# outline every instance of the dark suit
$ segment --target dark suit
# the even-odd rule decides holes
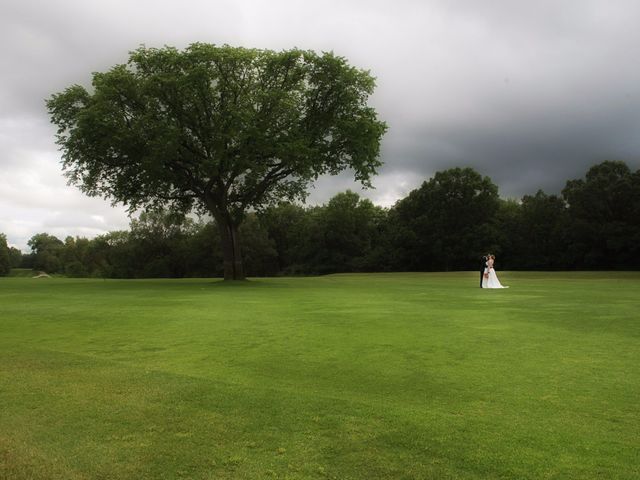
[[[484,275],[484,271],[486,267],[486,263],[488,259],[488,257],[487,256],[483,256],[481,257],[480,274],[480,288],[484,288],[482,286],[483,277]]]

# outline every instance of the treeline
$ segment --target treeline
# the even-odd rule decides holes
[[[607,161],[590,168],[583,179],[569,180],[560,195],[549,195],[541,191],[517,201],[501,199],[491,179],[469,168],[455,168],[439,172],[389,209],[382,208],[350,191],[335,195],[326,205],[309,207],[285,203],[248,215],[240,230],[246,271],[249,276],[316,274],[343,272],[468,270],[476,268],[480,254],[488,252],[496,253],[499,269],[638,269],[640,265],[640,170],[633,173],[624,162]],[[30,254],[7,247],[5,236],[0,235],[0,275],[14,266],[73,276],[90,276],[119,278],[220,276],[223,272],[218,230],[214,224],[161,212],[149,212],[132,221],[129,231],[115,231],[92,239],[67,237],[64,241],[45,233],[36,234],[29,242]]]

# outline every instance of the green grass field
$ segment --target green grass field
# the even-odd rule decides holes
[[[258,279],[235,285],[212,280],[116,280],[0,278],[0,479],[627,479],[640,478],[640,273],[498,273],[509,290],[480,290],[475,273],[342,275],[311,278]]]

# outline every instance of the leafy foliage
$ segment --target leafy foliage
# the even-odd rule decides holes
[[[34,269],[44,271],[48,273],[63,273],[62,253],[65,245],[61,240],[54,236],[46,233],[40,233],[35,235],[29,240],[28,245],[32,250],[33,256],[32,265]]]
[[[0,233],[0,276],[4,276],[9,274],[12,268],[9,248],[7,244],[7,240],[4,234]]]
[[[640,187],[638,172],[633,173],[623,164],[606,162],[590,169],[585,179],[568,181],[562,197],[539,191],[518,201],[499,199],[496,186],[487,178],[470,169],[452,169],[438,173],[388,210],[378,207],[351,191],[339,193],[322,206],[304,207],[296,203],[284,202],[247,215],[240,228],[245,245],[243,255],[247,273],[254,276],[374,271],[468,270],[477,268],[478,256],[489,251],[497,255],[499,269],[631,269],[640,267]],[[147,212],[131,222],[131,231],[109,233],[92,240],[69,237],[63,242],[46,234],[38,234],[29,242],[34,252],[21,258],[23,268],[30,262],[43,269],[47,265],[70,276],[149,277],[220,276],[223,272],[223,255],[218,242],[220,233],[214,222],[197,221],[171,212]]]
[[[220,229],[226,268],[239,268],[239,243],[236,230],[249,209],[260,209],[284,199],[304,199],[309,183],[322,174],[336,174],[348,168],[353,170],[357,180],[368,186],[380,163],[378,157],[381,138],[387,127],[366,103],[376,84],[368,72],[349,66],[345,59],[330,53],[319,54],[296,49],[279,52],[195,43],[183,51],[170,47],[159,49],[142,47],[131,53],[128,64],[115,66],[109,72],[93,74],[93,92],[75,84],[50,98],[47,104],[53,123],[58,126],[57,139],[63,151],[63,166],[70,181],[89,195],[107,197],[132,209],[161,209],[184,214],[192,210],[213,215]]]
[[[574,261],[582,259],[587,267],[600,267],[605,265],[622,266],[640,266],[640,170],[633,173],[624,162],[607,161],[590,168],[584,179],[580,179],[569,181],[562,193],[569,206],[571,221],[570,233],[572,246],[571,255]]]
[[[486,226],[490,225],[499,207],[498,189],[488,177],[484,177],[470,168],[456,168],[436,173],[432,179],[424,183],[395,205],[390,220],[392,224],[393,246],[404,253],[397,258],[398,265],[407,264],[411,270],[452,269],[462,269],[470,264],[478,257],[480,252],[488,250],[492,242],[491,235],[487,236]]]

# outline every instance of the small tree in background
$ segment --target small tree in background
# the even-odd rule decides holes
[[[62,255],[65,245],[61,240],[54,236],[46,233],[38,233],[31,238],[28,242],[28,246],[31,248],[33,256],[33,269],[40,270],[49,273],[61,273],[63,270]]]
[[[7,242],[6,236],[0,232],[0,276],[4,276],[9,274],[11,270],[11,262],[10,258],[9,249]]]
[[[9,247],[9,253],[10,263],[12,268],[20,268],[22,264],[23,260],[23,256],[22,251],[14,247]]]

